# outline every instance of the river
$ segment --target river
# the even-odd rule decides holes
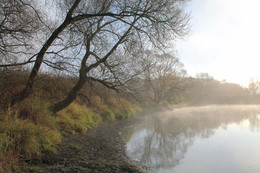
[[[211,106],[193,107],[179,108],[172,111],[167,111],[150,114],[145,116],[145,122],[128,130],[124,135],[128,157],[139,162],[147,167],[151,173],[168,173],[172,172],[181,173],[247,173],[260,173],[260,106],[252,105],[235,105],[231,106],[226,105],[222,106]]]

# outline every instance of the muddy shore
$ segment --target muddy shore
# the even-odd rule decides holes
[[[121,136],[122,133],[129,128],[141,122],[143,118],[139,117],[136,117],[131,119],[118,121],[114,123],[106,123],[99,126],[93,129],[88,131],[85,135],[71,135],[64,137],[63,142],[59,145],[57,154],[48,154],[40,160],[35,160],[28,164],[30,165],[39,167],[38,172],[44,172],[55,173],[60,172],[64,173],[81,172],[85,173],[106,172],[106,173],[113,172],[128,172],[141,173],[148,172],[137,163],[131,160],[127,157],[125,148],[125,144]]]

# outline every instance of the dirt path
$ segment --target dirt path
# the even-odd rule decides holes
[[[125,145],[121,136],[120,135],[123,131],[135,124],[141,120],[140,118],[132,118],[134,119],[120,121],[113,123],[104,124],[92,130],[88,131],[86,135],[78,135],[68,136],[64,138],[62,143],[59,147],[58,154],[54,155],[47,155],[41,160],[31,164],[36,165],[42,169],[42,172],[48,172],[52,173],[61,172],[67,173],[74,172],[92,172],[90,173],[99,172],[107,172],[105,173],[114,172],[139,172],[141,173],[146,171],[138,166],[138,164],[132,161],[126,156]]]

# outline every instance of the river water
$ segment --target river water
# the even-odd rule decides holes
[[[248,106],[237,105],[235,106],[214,106],[192,107],[175,109],[174,111],[168,111],[146,115],[144,123],[134,127],[124,134],[126,143],[127,153],[130,158],[139,162],[149,168],[149,172],[168,173],[172,172],[181,173],[260,173],[260,106],[256,106],[252,105]]]

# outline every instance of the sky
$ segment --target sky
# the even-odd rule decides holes
[[[225,80],[228,82],[237,83],[246,87],[251,79],[260,80],[260,0],[191,0],[188,4],[186,11],[190,14],[190,24],[191,30],[190,34],[183,39],[177,41],[177,50],[181,61],[190,76],[194,76],[198,73],[203,72],[207,72],[216,79],[221,81]]]

